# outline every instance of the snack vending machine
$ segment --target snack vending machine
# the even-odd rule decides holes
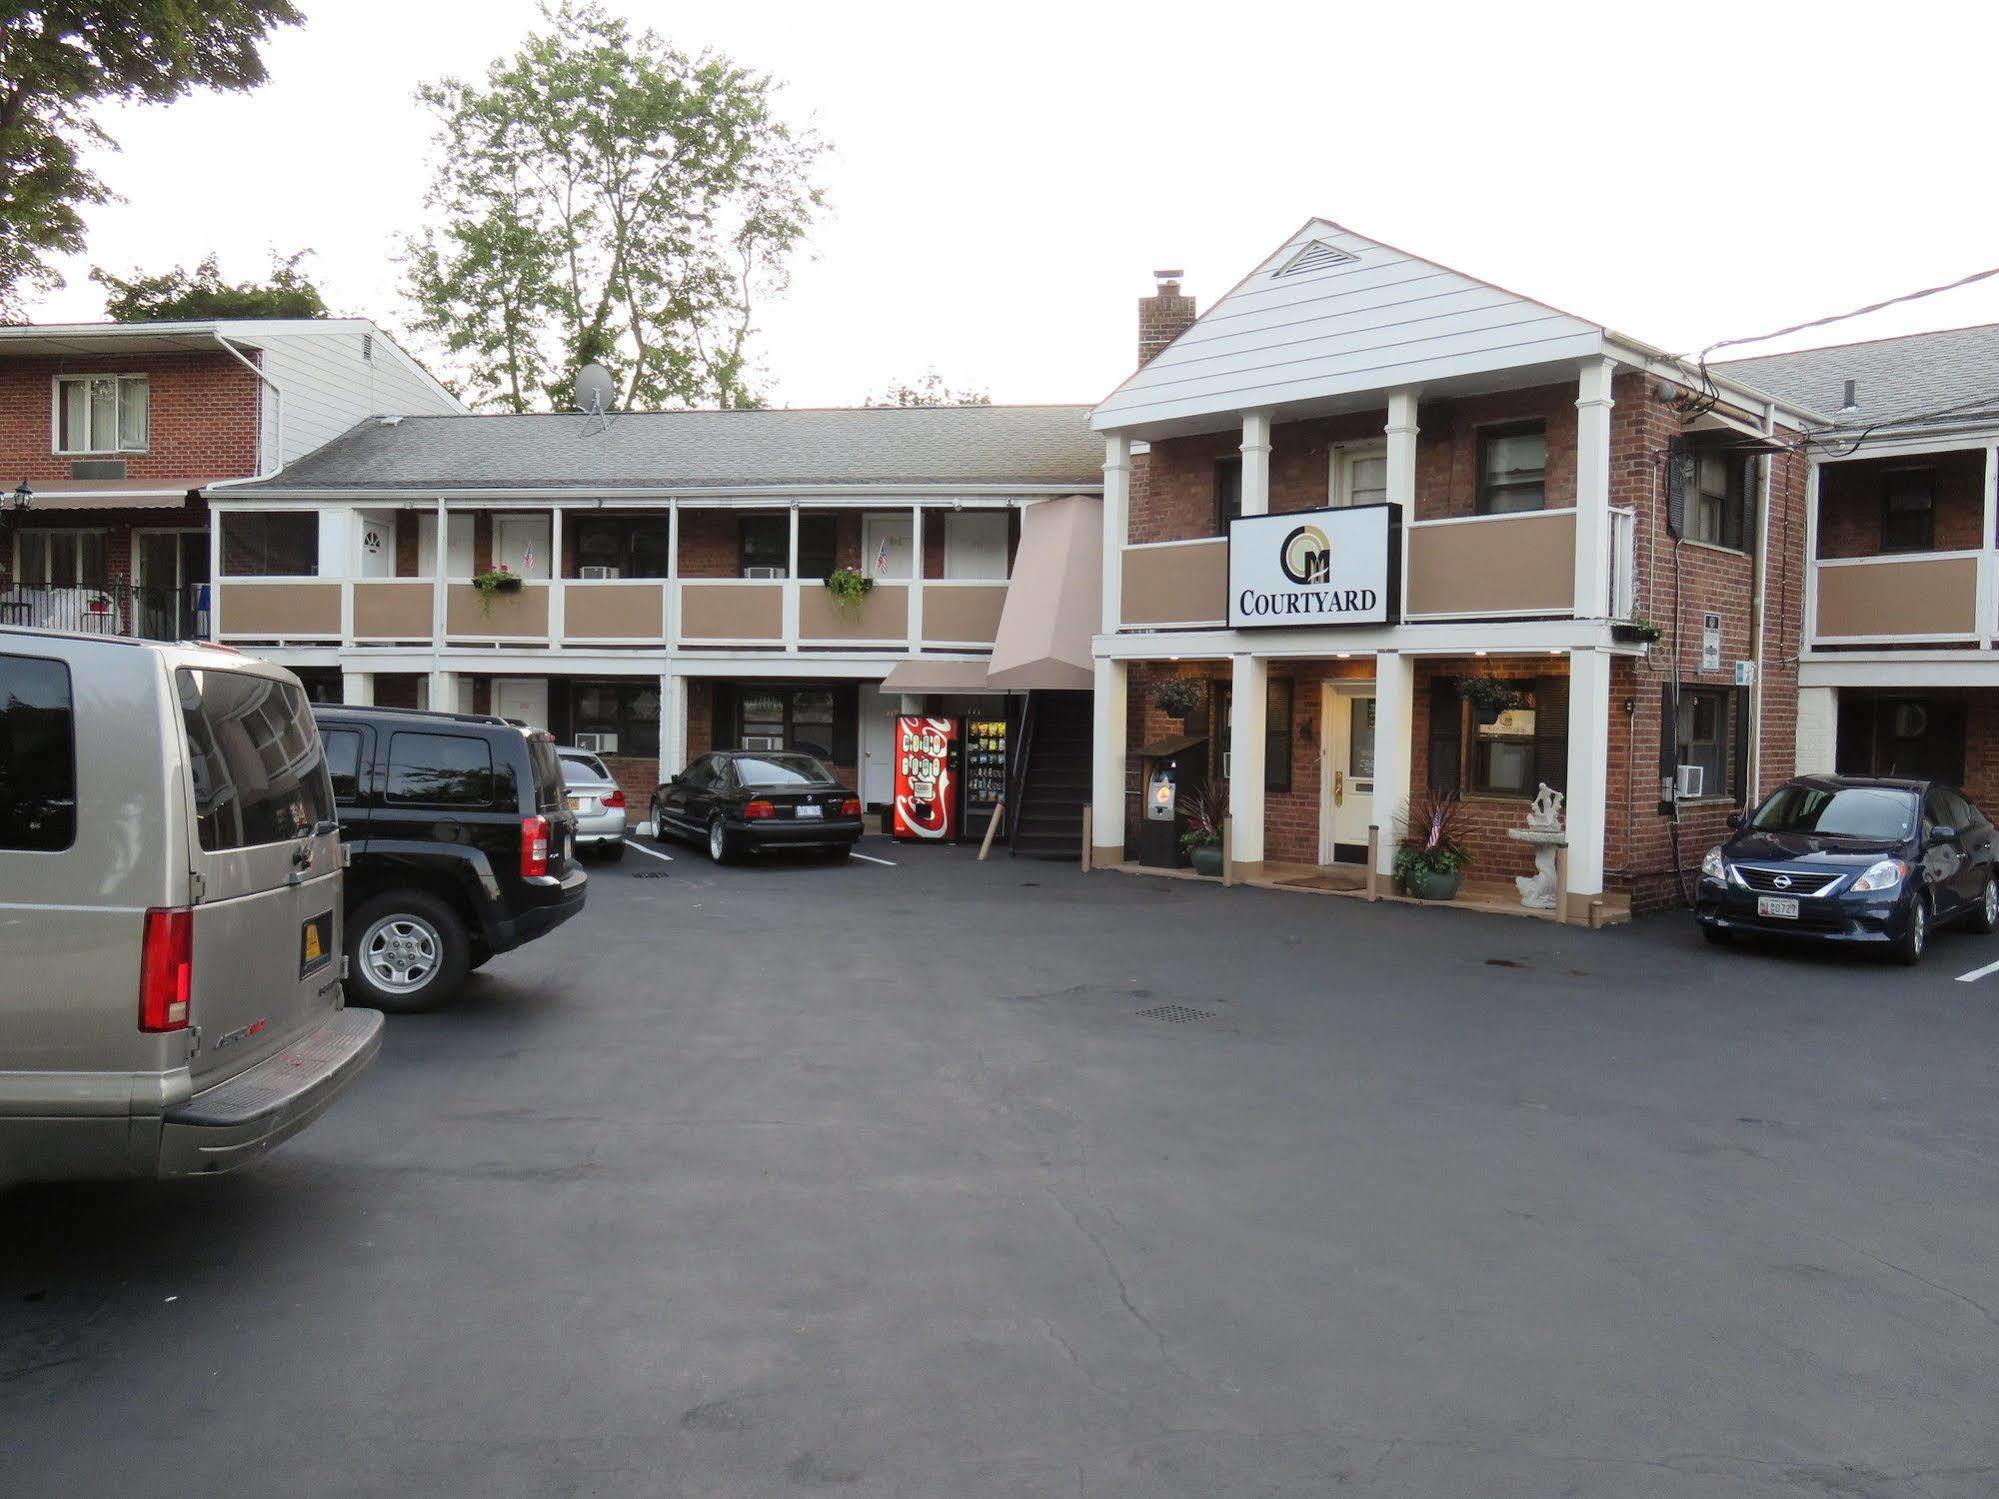
[[[966,837],[981,841],[994,811],[1005,799],[1008,776],[1008,723],[1004,717],[969,717],[963,721],[963,756],[961,826]],[[995,838],[1003,838],[1008,834],[1004,816]]]
[[[961,752],[958,720],[927,716],[899,716],[895,723],[895,751],[891,834],[898,841],[954,842],[959,835]]]

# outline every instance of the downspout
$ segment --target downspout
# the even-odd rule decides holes
[[[1759,802],[1764,698],[1765,637],[1769,564],[1770,509],[1775,491],[1775,454],[1764,454],[1761,463],[1763,478],[1758,508],[1757,567],[1752,609],[1754,679],[1751,688],[1751,718],[1748,742],[1748,763],[1744,771],[1744,806],[1753,811]],[[1774,406],[1765,404],[1763,426],[1766,437],[1774,437]]]
[[[281,386],[264,371],[259,364],[248,359],[239,347],[218,330],[211,334],[217,344],[239,362],[270,390],[274,398],[274,430],[270,464],[265,466],[262,451],[258,456],[258,472],[249,478],[220,480],[203,487],[212,490],[269,478],[283,468],[283,435],[284,393]],[[261,448],[262,431],[260,422],[259,439]]]

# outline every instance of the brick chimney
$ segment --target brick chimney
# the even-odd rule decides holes
[[[1145,365],[1196,320],[1196,300],[1181,293],[1182,270],[1174,269],[1155,270],[1156,288],[1154,295],[1139,300],[1139,366]]]

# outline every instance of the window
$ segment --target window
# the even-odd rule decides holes
[[[1781,787],[1755,812],[1750,825],[1761,831],[1808,834],[1829,838],[1850,838],[1874,841],[1898,841],[1913,836],[1918,802],[1911,792],[1886,788],[1854,787],[1833,790],[1794,784]]]
[[[106,537],[103,531],[64,529],[23,529],[19,535],[19,561],[17,580],[21,585],[40,587],[71,587],[98,586],[106,582],[105,557]]]
[[[565,784],[572,786],[614,780],[607,768],[594,756],[580,752],[562,752],[560,758]]]
[[[854,686],[796,686],[748,683],[738,688],[717,684],[714,715],[715,743],[733,748],[760,751],[792,751],[813,756],[835,764],[852,766],[858,761],[858,692]]]
[[[1954,785],[1961,783],[1965,776],[1967,705],[1963,697],[1942,696],[1908,697],[1854,689],[1840,692],[1835,764],[1840,774],[1940,780]]]
[[[1545,478],[1547,447],[1545,423],[1535,422],[1483,429],[1479,434],[1477,514],[1498,514],[1540,510],[1545,507]]]
[[[1750,493],[1751,460],[1747,455],[1722,451],[1695,451],[1688,470],[1684,534],[1688,540],[1739,550],[1747,548],[1748,519],[1753,503]]]
[[[72,846],[76,828],[76,779],[71,681],[68,668],[57,660],[0,654],[0,849],[54,853]]]
[[[59,378],[56,382],[56,452],[77,454],[146,451],[149,438],[149,382],[146,376],[88,376]]]
[[[799,543],[798,576],[805,579],[824,579],[837,567],[837,518],[831,515],[801,515],[799,522]]]
[[[1499,797],[1532,798],[1542,783],[1565,792],[1568,748],[1568,680],[1566,676],[1512,679],[1507,683],[1517,701],[1502,710],[1476,710],[1461,697],[1456,677],[1439,676],[1430,687],[1426,786],[1436,795],[1456,792]]]
[[[1881,546],[1884,552],[1934,550],[1936,472],[1934,468],[1892,469],[1883,475]]]
[[[178,668],[174,676],[186,733],[200,847],[207,853],[254,847],[305,837],[318,822],[333,818],[334,798],[324,753],[304,692],[291,684],[244,672]]]
[[[415,732],[397,732],[390,739],[386,798],[389,802],[484,807],[496,802],[497,781],[487,740],[477,737]]]
[[[309,577],[317,575],[319,539],[319,516],[313,511],[238,512],[226,511],[217,516],[221,535],[222,571],[225,577]]]
[[[1334,452],[1330,503],[1335,507],[1373,505],[1387,500],[1387,460],[1385,452],[1378,445],[1358,448],[1337,448]]]
[[[1678,699],[1675,733],[1677,764],[1699,766],[1703,772],[1703,796],[1723,795],[1727,755],[1728,693],[1718,689],[1683,688]]]
[[[357,729],[329,729],[321,736],[331,779],[335,802],[343,804],[358,802],[361,796],[360,775],[362,735]]]
[[[574,560],[580,577],[584,568],[603,567],[614,568],[616,577],[632,579],[664,579],[667,575],[667,522],[661,517],[642,515],[627,519],[605,516],[579,516],[565,518],[574,542]]]
[[[789,565],[789,517],[784,515],[748,515],[740,517],[740,538],[739,555],[741,576],[752,576],[752,569],[775,568],[777,577],[787,576]]]
[[[583,681],[572,684],[571,733],[610,733],[616,735],[616,755],[655,756],[659,753],[660,701],[656,678],[646,681]]]
[[[1240,455],[1217,460],[1214,470],[1214,491],[1218,533],[1226,534],[1231,520],[1242,515],[1242,461]]]
[[[1537,791],[1536,736],[1538,709],[1532,689],[1520,693],[1521,705],[1502,710],[1493,716],[1471,713],[1471,790],[1482,793],[1531,797]]]
[[[809,755],[791,756],[746,756],[736,758],[733,766],[738,783],[746,788],[755,788],[824,785],[833,783],[836,779],[823,763]]]
[[[1264,784],[1265,791],[1286,792],[1292,790],[1293,684],[1292,679],[1273,676],[1267,679]],[[1213,773],[1219,778],[1226,778],[1232,759],[1232,685],[1221,682],[1212,696],[1216,722],[1211,740],[1220,756]]]

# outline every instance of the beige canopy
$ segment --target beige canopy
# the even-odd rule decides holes
[[[1091,643],[1100,623],[1102,563],[1102,506],[1097,496],[1075,495],[1029,505],[1022,512],[1021,537],[985,680],[994,688],[1010,690],[1087,690],[1093,685]]]
[[[74,510],[179,508],[186,505],[191,492],[199,489],[205,481],[196,479],[182,480],[45,480],[29,482],[32,508],[47,510]]]
[[[938,660],[912,659],[896,664],[882,681],[881,690],[886,693],[921,694],[996,694],[1004,692],[1005,688],[989,685],[985,663],[978,660]]]

